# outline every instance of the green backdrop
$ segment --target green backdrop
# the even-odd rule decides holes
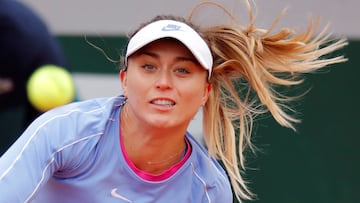
[[[260,122],[255,136],[255,140],[263,151],[250,159],[249,164],[253,169],[248,171],[248,176],[251,181],[254,191],[258,193],[259,198],[257,202],[290,203],[360,203],[360,177],[358,173],[360,169],[360,150],[359,146],[360,136],[360,112],[359,108],[360,100],[359,80],[360,70],[360,60],[358,54],[360,47],[360,41],[351,41],[349,46],[344,50],[345,55],[350,60],[346,63],[333,66],[325,72],[309,75],[304,86],[313,88],[298,104],[297,108],[301,113],[300,118],[304,121],[297,126],[298,133],[277,126],[271,118]]]

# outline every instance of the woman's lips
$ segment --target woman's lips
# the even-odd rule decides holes
[[[152,104],[163,106],[172,107],[176,104],[173,100],[169,99],[159,98],[161,99],[155,99],[150,101],[151,105]]]

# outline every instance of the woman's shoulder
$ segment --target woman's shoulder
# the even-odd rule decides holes
[[[62,106],[52,109],[44,113],[35,120],[29,127],[31,128],[34,126],[37,128],[41,126],[42,129],[48,128],[53,129],[65,129],[68,131],[76,132],[73,130],[76,129],[77,131],[82,129],[88,131],[99,131],[104,128],[106,124],[110,118],[119,107],[121,105],[122,99],[121,97],[108,97],[106,98],[97,98],[75,102]]]
[[[194,137],[189,134],[188,133],[187,137],[191,144],[192,148],[192,152],[191,161],[193,164],[194,170],[210,181],[214,181],[216,182],[220,180],[223,181],[228,182],[228,179],[225,171],[219,162],[212,156],[209,153],[206,149],[204,145],[199,143]]]
[[[210,156],[208,152],[204,146],[198,142],[195,138],[188,134],[187,137],[191,144],[192,148],[192,154],[189,160],[189,164],[190,162],[194,175],[195,173],[195,178],[199,184],[204,186],[204,188],[207,188],[208,197],[216,202],[232,202],[232,192],[231,187],[228,176],[225,171],[221,165],[214,157]]]
[[[64,119],[66,119],[72,116],[78,116],[82,114],[88,115],[96,115],[98,116],[102,114],[108,114],[113,110],[119,107],[123,101],[123,97],[119,96],[120,97],[110,97],[96,98],[78,101],[73,102],[62,106],[57,107],[46,112],[39,117],[39,118],[44,117],[48,119],[48,118],[57,117],[64,117]]]

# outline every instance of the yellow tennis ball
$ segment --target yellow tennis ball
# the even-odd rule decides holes
[[[53,65],[45,65],[38,68],[30,77],[27,83],[27,95],[30,102],[35,108],[43,112],[51,109],[55,107],[69,103],[73,101],[75,96],[75,89],[73,80],[71,74],[65,69],[61,67]]]

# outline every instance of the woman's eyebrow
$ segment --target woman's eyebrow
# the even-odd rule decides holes
[[[176,57],[176,61],[188,61],[192,62],[196,64],[200,64],[199,63],[196,58],[195,58],[192,56],[186,57],[188,56],[178,56],[180,57]]]
[[[191,56],[177,56],[175,59],[175,61],[189,61],[195,63],[195,64],[199,64],[198,60],[195,57]],[[160,55],[154,52],[147,51],[143,51],[138,54],[139,56],[144,55],[146,55],[157,59],[160,58]]]
[[[157,54],[153,52],[145,51],[143,51],[138,54],[139,56],[144,55],[145,55],[155,58],[160,58],[159,54]]]

